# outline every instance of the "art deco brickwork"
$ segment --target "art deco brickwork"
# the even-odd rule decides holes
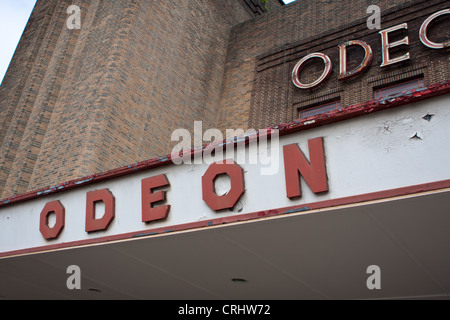
[[[35,8],[0,91],[1,132],[0,137],[0,198],[121,166],[165,154],[169,150],[171,132],[177,128],[191,128],[195,120],[203,120],[206,126],[214,127],[221,89],[230,27],[253,17],[244,6],[236,0],[149,1],[127,0],[108,1],[96,0],[70,1],[53,1],[39,0]],[[67,7],[72,4],[82,7],[82,30],[70,30],[66,27]]]

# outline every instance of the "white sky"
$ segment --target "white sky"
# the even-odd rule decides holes
[[[0,84],[3,79],[15,50],[20,39],[33,8],[37,0],[0,0]]]

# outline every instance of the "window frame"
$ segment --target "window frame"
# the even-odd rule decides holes
[[[336,110],[341,110],[341,101],[339,100],[335,100],[306,108],[298,109],[298,119],[302,120],[314,116]],[[321,109],[324,111],[319,111],[319,109]],[[316,112],[313,111],[316,110]]]
[[[377,88],[374,88],[374,98],[376,100],[399,94],[407,91],[417,89],[425,86],[424,77],[422,76],[412,79],[411,79],[386,86],[381,87]],[[412,84],[416,83],[416,86],[412,85]]]

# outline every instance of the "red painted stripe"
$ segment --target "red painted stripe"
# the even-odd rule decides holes
[[[286,216],[301,212],[306,212],[319,209],[329,208],[358,203],[362,204],[365,202],[393,198],[401,196],[414,195],[420,195],[421,193],[450,188],[450,180],[445,180],[441,181],[411,186],[347,197],[282,208],[267,210],[215,219],[195,222],[185,224],[145,230],[93,239],[83,240],[26,249],[0,253],[0,258],[10,257],[34,253],[40,253],[60,249],[65,249],[89,245],[97,244],[143,237],[148,237],[181,231],[205,228],[245,221],[255,220],[267,217]]]

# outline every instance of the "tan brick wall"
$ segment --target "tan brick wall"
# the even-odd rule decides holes
[[[0,187],[6,186],[5,195],[18,193],[25,190],[33,170],[34,162],[40,150],[40,142],[43,135],[57,95],[61,79],[55,73],[63,67],[64,62],[60,60],[55,64],[50,58],[59,50],[56,45],[61,34],[63,22],[58,8],[63,9],[64,1],[58,2],[50,1],[37,4],[3,82],[0,94],[0,109],[2,113],[2,143],[0,147]],[[51,72],[52,76],[46,76]]]
[[[171,132],[177,128],[192,128],[195,120],[203,120],[209,127],[215,124],[230,30],[231,26],[251,18],[244,6],[236,0],[148,1],[128,0],[106,1],[97,0],[59,1],[39,0],[2,86],[0,110],[2,116],[0,160],[0,194],[2,198],[155,157],[169,152]],[[71,4],[81,5],[82,9],[82,30],[69,30],[65,24],[67,18],[66,9]]]

